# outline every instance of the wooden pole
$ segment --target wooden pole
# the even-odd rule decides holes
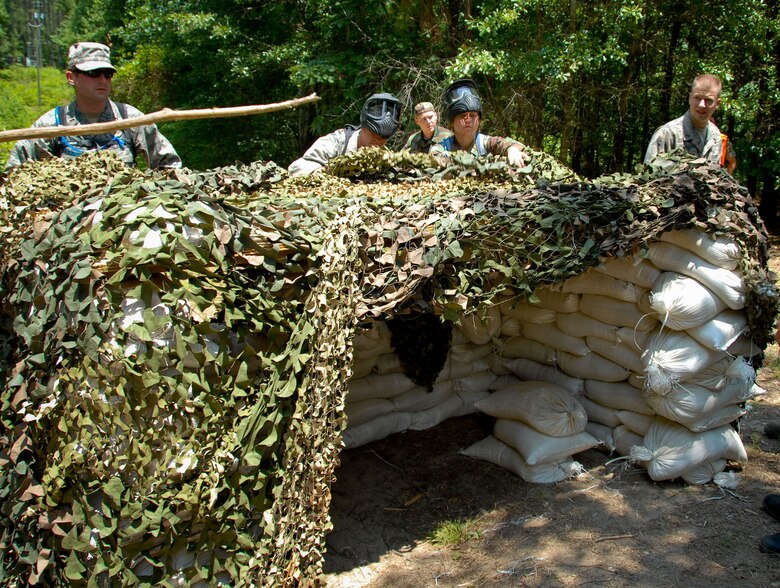
[[[161,122],[187,120],[243,116],[266,113],[293,108],[316,101],[321,99],[314,93],[309,96],[272,104],[186,110],[173,110],[168,108],[138,117],[84,125],[45,127],[33,127],[22,129],[0,131],[0,143],[25,139],[48,138],[63,136],[94,135],[139,126],[154,124]]]

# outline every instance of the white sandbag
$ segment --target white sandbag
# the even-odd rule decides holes
[[[409,390],[416,385],[409,377],[402,373],[397,373],[381,375],[379,374],[371,373],[363,377],[349,380],[346,401],[352,403],[373,398],[391,398]]]
[[[500,332],[500,336],[509,338],[523,335],[523,328],[522,324],[519,320],[515,319],[507,319],[505,318],[502,323]]]
[[[713,481],[714,477],[725,469],[727,461],[722,459],[718,459],[711,462],[705,463],[684,472],[680,476],[686,483],[694,485],[702,485]]]
[[[543,286],[536,289],[533,293],[539,300],[537,305],[541,308],[551,310],[557,313],[564,313],[575,312],[579,309],[580,295],[572,293],[562,293],[558,287],[552,286]]]
[[[382,439],[390,435],[404,431],[409,428],[411,421],[411,415],[407,413],[391,413],[386,415],[372,420],[350,429],[346,429],[342,434],[342,438],[346,449],[356,448],[370,442]]]
[[[621,424],[617,410],[602,405],[585,396],[579,400],[588,415],[588,420],[602,424],[611,427],[615,427]]]
[[[470,342],[480,345],[489,343],[495,337],[499,334],[502,321],[501,312],[498,305],[492,305],[460,317],[460,322],[457,326],[462,333],[466,335]]]
[[[485,370],[462,378],[451,380],[453,392],[490,391],[493,385],[498,376],[489,370]]]
[[[521,477],[524,481],[541,484],[558,482],[581,473],[583,466],[567,457],[560,462],[547,464],[529,465],[523,458],[521,454],[492,435],[483,439],[460,451],[462,455],[489,462],[499,466]]]
[[[678,383],[668,390],[659,392],[650,388],[646,389],[643,393],[648,405],[658,414],[670,420],[687,426],[702,422],[712,413],[730,405],[735,405],[748,399],[752,393],[752,385],[749,381],[740,384],[736,383],[725,387],[719,391],[715,392],[703,387],[689,383]],[[731,421],[720,422],[718,426]]]
[[[507,368],[507,374],[498,376],[492,387],[492,391],[496,391],[501,390],[505,388],[513,386],[522,380],[515,375],[509,370]]]
[[[684,426],[693,432],[699,433],[730,424],[745,415],[747,411],[743,408],[737,405],[729,405],[705,415],[691,423],[685,423]]]
[[[486,371],[490,369],[489,365],[486,360],[491,356],[487,355],[484,359],[478,359],[468,363],[460,363],[455,361],[449,356],[437,377],[436,383],[463,378]]]
[[[629,456],[633,447],[643,445],[644,440],[643,436],[637,434],[623,425],[618,425],[613,431],[613,437],[615,441],[616,450],[620,455]],[[640,466],[646,468],[647,463],[637,459],[635,463]]]
[[[638,303],[637,301],[637,307],[643,315],[653,315],[657,312],[653,309],[650,296],[651,296],[651,290],[644,290],[640,298]]]
[[[586,338],[586,343],[591,351],[623,367],[636,372],[641,372],[644,368],[641,359],[641,354],[633,344],[622,343],[609,341],[598,337],[590,336]]]
[[[461,397],[454,393],[441,403],[428,409],[412,413],[410,424],[408,428],[412,430],[425,430],[436,426],[445,420],[457,416],[463,408],[463,403]]]
[[[496,344],[496,350],[502,357],[511,359],[518,358],[523,358],[549,365],[554,365],[557,360],[557,352],[555,348],[540,343],[523,337],[513,337],[507,340],[500,340]]]
[[[512,375],[512,373],[504,363],[508,360],[500,356],[499,353],[501,346],[500,342],[497,342],[496,349],[497,353],[486,356],[484,361],[488,365],[488,369],[500,378],[508,375]],[[494,385],[493,389],[495,389]]]
[[[376,363],[376,357],[358,358],[354,356],[352,366],[352,374],[350,379],[354,379],[363,377],[371,373]]]
[[[626,382],[607,382],[599,380],[585,379],[585,395],[592,400],[604,406],[618,410],[627,410],[650,415],[654,414],[653,410],[648,404],[643,396],[642,392]]]
[[[617,333],[617,341],[628,345],[633,349],[642,352],[646,349],[655,334],[656,330],[644,331],[639,331],[630,327],[619,327]],[[594,336],[601,336],[594,333]]]
[[[642,357],[642,361],[645,368],[644,372],[647,378],[646,385],[659,392],[667,390],[678,381],[685,379],[722,359],[726,355],[725,352],[711,350],[703,346],[684,331],[660,331],[653,339]]]
[[[385,415],[389,414],[395,410],[392,402],[386,399],[378,398],[374,398],[352,403],[348,402],[345,406],[345,413],[347,417],[347,428],[353,428],[367,422]]]
[[[725,426],[695,434],[682,425],[658,417],[645,435],[643,445],[632,448],[631,457],[648,462],[647,471],[651,478],[657,481],[674,479],[683,473],[705,463],[720,459],[739,461],[747,461],[747,454],[739,436],[731,426]]]
[[[598,444],[597,440],[583,431],[566,437],[554,437],[546,435],[519,421],[504,419],[498,419],[495,424],[493,434],[497,438],[517,450],[529,465],[558,462],[574,454],[590,449]]]
[[[359,358],[374,357],[384,353],[388,353],[392,352],[391,341],[391,334],[385,321],[374,321],[369,329],[363,328],[358,330],[353,339],[354,356]]]
[[[603,322],[579,312],[573,313],[561,313],[557,315],[556,322],[557,327],[564,333],[570,336],[575,337],[584,338],[588,336],[596,336],[608,340],[617,340],[618,332],[618,327]]]
[[[730,270],[719,267],[676,245],[664,242],[655,242],[648,246],[648,257],[656,266],[665,271],[676,272],[690,277],[700,282],[715,293],[731,309],[738,310],[744,307],[746,300],[746,288],[741,272],[737,270]]]
[[[522,421],[539,431],[551,436],[560,437],[572,435],[583,431],[588,420],[587,414],[581,404],[575,400],[571,393],[557,385],[541,381],[524,381],[495,392],[488,397],[476,403],[475,407],[482,412],[495,417]]]
[[[574,395],[584,394],[584,381],[580,378],[572,378],[554,367],[542,364],[528,360],[519,358],[511,360],[504,360],[504,365],[517,377],[522,380],[539,380],[559,385]]]
[[[603,449],[610,453],[615,451],[616,447],[612,428],[593,421],[588,421],[584,430],[598,440],[600,444],[596,449]]]
[[[590,294],[581,295],[580,304],[580,312],[605,323],[620,327],[631,327],[643,332],[653,329],[659,322],[657,317],[643,313],[636,304],[617,300],[606,296]]]
[[[571,377],[582,379],[596,379],[608,382],[617,382],[622,381],[628,378],[630,371],[629,369],[613,362],[596,353],[590,353],[582,358],[562,351],[558,353],[558,366],[565,373]]]
[[[461,330],[457,328],[452,328],[452,336],[451,345],[473,344],[468,338]]]
[[[551,323],[555,321],[557,312],[554,310],[543,308],[537,304],[532,304],[526,301],[520,301],[515,298],[508,298],[501,301],[498,305],[502,314],[505,319],[514,319],[526,323],[541,323],[539,324]]]
[[[590,353],[584,338],[574,337],[567,335],[561,331],[553,324],[540,325],[528,323],[523,325],[523,336],[526,338],[550,347],[553,347],[559,351],[564,351],[573,355],[584,356]]]
[[[470,342],[456,345],[451,345],[449,359],[454,363],[464,363],[469,364],[484,358],[494,351],[494,347],[492,343],[481,345],[476,345]]]
[[[374,370],[379,374],[387,374],[405,372],[404,367],[400,358],[396,353],[387,353],[375,357],[375,365]]]
[[[644,288],[651,288],[656,278],[660,275],[661,271],[642,257],[634,255],[616,258],[612,258],[595,267],[594,270],[604,273],[612,277],[632,283]]]
[[[646,378],[644,374],[640,374],[632,371],[628,378],[626,382],[638,389],[643,391],[646,386]]]
[[[697,255],[716,266],[729,270],[737,269],[741,256],[739,245],[734,240],[724,236],[715,237],[696,229],[665,231],[660,237],[661,241],[671,243]]]
[[[649,415],[628,410],[621,410],[616,413],[621,425],[626,427],[630,430],[638,435],[644,436],[647,432],[655,420],[655,415]]]
[[[756,374],[754,368],[741,357],[734,358],[729,356],[725,356],[720,360],[709,365],[697,372],[692,374],[681,380],[682,382],[696,384],[714,391],[718,391],[729,385],[739,385],[743,384],[748,385],[756,380]]]
[[[415,386],[411,389],[397,396],[390,399],[394,407],[394,412],[407,412],[411,413],[428,409],[442,403],[450,397],[453,393],[453,385],[452,381],[443,381],[435,384],[430,392],[425,388],[421,386]]]
[[[743,334],[742,334],[725,350],[729,355],[736,356],[744,356],[749,358],[759,354],[762,350],[751,338]]]
[[[456,391],[455,393],[461,400],[462,407],[451,416],[456,417],[477,413],[479,411],[475,408],[475,404],[479,401],[490,396],[491,392],[485,391]]]
[[[728,307],[717,294],[695,279],[688,276],[673,272],[663,272],[654,285],[650,297],[651,306],[664,326],[676,330],[685,330],[701,326]]]
[[[590,269],[579,275],[572,277],[564,281],[561,285],[561,291],[565,293],[590,294],[596,294],[608,296],[615,299],[633,303],[637,303],[641,294],[642,289],[637,287],[635,284]]]

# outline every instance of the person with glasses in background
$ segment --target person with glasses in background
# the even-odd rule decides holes
[[[69,48],[66,76],[68,82],[74,89],[75,99],[66,106],[59,106],[43,114],[32,126],[39,127],[69,126],[108,122],[120,119],[131,119],[143,116],[142,112],[130,105],[114,102],[109,99],[112,87],[112,79],[116,71],[110,60],[110,49],[106,45],[90,42],[79,42]],[[128,166],[136,166],[136,156],[140,153],[144,154],[149,168],[181,168],[181,159],[167,138],[158,130],[156,125],[144,125],[109,133],[79,136],[62,136],[54,138],[21,140],[16,143],[6,165],[6,171],[30,160],[39,160],[51,157],[74,158],[86,152],[113,149]]]
[[[394,95],[380,92],[369,97],[361,110],[359,127],[348,125],[319,138],[307,149],[303,155],[288,166],[288,173],[292,176],[308,175],[321,170],[332,158],[354,152],[361,148],[374,146],[384,147],[388,140],[399,128],[402,104]]]
[[[688,99],[689,109],[684,115],[659,127],[652,136],[645,154],[644,163],[649,165],[660,155],[681,149],[692,154],[721,164],[723,145],[719,129],[710,119],[719,106],[722,87],[722,81],[714,75],[704,74],[696,77],[692,84]]]
[[[482,103],[474,82],[469,79],[460,79],[450,84],[444,95],[444,117],[454,134],[434,143],[430,151],[442,165],[446,165],[452,152],[463,151],[470,153],[476,157],[483,157],[489,154],[506,156],[511,165],[523,166],[530,158],[525,154],[523,145],[514,139],[487,135],[480,132],[480,126],[483,113]]]

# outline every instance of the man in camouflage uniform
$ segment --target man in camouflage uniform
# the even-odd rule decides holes
[[[401,102],[392,94],[382,93],[370,96],[361,111],[359,128],[349,125],[342,129],[338,129],[316,140],[303,155],[288,166],[288,173],[292,176],[308,175],[320,170],[333,158],[356,151],[360,148],[375,146],[383,147],[400,126]]]
[[[445,92],[444,99],[445,108],[444,115],[453,132],[451,136],[433,144],[430,151],[442,165],[446,165],[452,151],[466,151],[477,157],[483,157],[489,154],[506,156],[511,165],[523,166],[527,158],[523,145],[514,139],[485,135],[479,131],[482,115],[482,104],[473,81],[469,79],[461,79],[452,83]]]
[[[429,153],[433,141],[439,141],[451,135],[451,131],[438,125],[438,116],[431,102],[420,102],[414,106],[415,122],[421,130],[410,136],[404,148],[414,153]]]
[[[722,87],[722,82],[716,76],[705,74],[695,78],[689,94],[689,110],[682,116],[665,124],[657,129],[650,140],[644,159],[644,164],[650,164],[659,155],[681,149],[720,164],[723,146],[719,129],[710,119],[719,106]]]
[[[33,127],[69,126],[107,122],[120,119],[131,119],[140,117],[144,114],[132,106],[111,101],[109,97],[112,87],[112,78],[116,70],[110,60],[110,49],[105,44],[81,42],[70,46],[66,76],[69,84],[74,87],[75,99],[66,106],[52,109],[35,121]],[[150,168],[179,168],[183,163],[168,139],[153,125],[145,125],[110,133],[80,136],[64,136],[48,139],[33,139],[18,141],[10,154],[6,167],[6,171],[29,160],[39,160],[54,156],[72,159],[85,152],[109,149],[114,150],[127,165],[134,166],[136,154],[143,153]]]

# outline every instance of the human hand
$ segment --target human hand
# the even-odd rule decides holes
[[[509,164],[514,166],[523,167],[525,166],[525,155],[522,150],[518,145],[513,145],[508,148],[506,153]]]

